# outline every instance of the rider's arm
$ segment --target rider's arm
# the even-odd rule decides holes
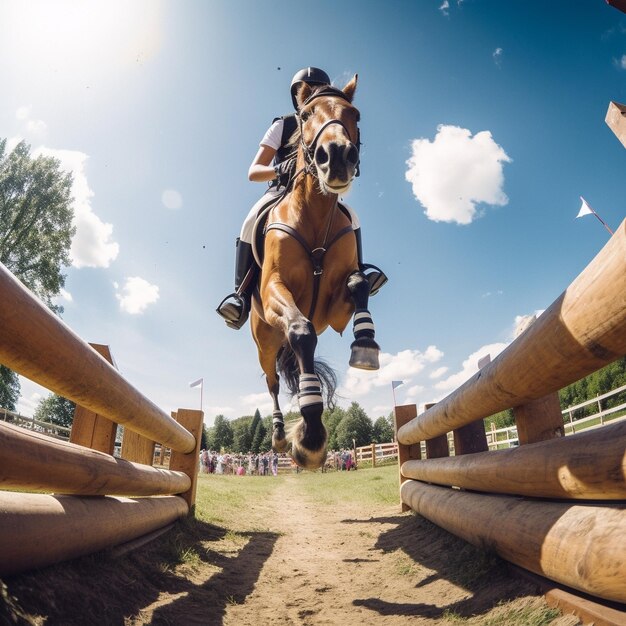
[[[261,145],[248,171],[248,180],[255,182],[266,182],[275,179],[277,176],[273,166],[271,164],[277,150],[266,145]]]

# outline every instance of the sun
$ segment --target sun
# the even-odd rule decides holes
[[[156,55],[161,46],[163,3],[151,0],[94,0],[87,2],[82,0],[5,0],[0,7],[0,22],[2,26],[2,48],[14,69],[24,72],[30,72],[33,80],[37,80],[37,75],[44,72],[70,73],[99,70],[106,73],[120,71],[131,64],[148,61]]]

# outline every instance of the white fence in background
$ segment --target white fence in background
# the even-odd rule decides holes
[[[71,429],[48,422],[37,420],[33,417],[27,417],[15,412],[0,408],[0,420],[37,432],[45,434],[65,441],[69,440]]]
[[[579,404],[571,406],[563,410],[565,436],[584,430],[597,428],[609,422],[614,423],[626,419],[626,402],[607,409],[602,408],[603,401],[622,392],[626,391],[626,385]],[[492,423],[492,429],[486,431],[488,444],[490,449],[510,448],[518,445],[517,428],[512,426],[496,429]],[[574,418],[577,411],[593,405],[597,406],[598,411],[587,416],[578,419]]]

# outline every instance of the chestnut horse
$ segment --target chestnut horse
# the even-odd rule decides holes
[[[298,465],[308,469],[320,468],[326,457],[326,430],[322,422],[323,403],[322,390],[324,385],[328,402],[332,402],[336,381],[334,373],[314,358],[317,336],[329,327],[342,334],[354,313],[354,341],[351,345],[350,366],[371,370],[378,369],[379,346],[374,340],[374,327],[368,308],[369,282],[359,270],[355,238],[350,221],[338,205],[338,195],[348,191],[357,172],[359,161],[359,112],[352,104],[357,82],[357,75],[341,90],[331,86],[313,87],[304,84],[296,95],[299,108],[299,128],[291,142],[297,146],[296,173],[287,187],[288,191],[268,213],[259,289],[253,300],[251,326],[260,361],[274,405],[272,442],[275,450],[284,451],[291,442],[291,456]],[[279,371],[293,395],[298,394],[301,419],[286,437],[279,401]]]

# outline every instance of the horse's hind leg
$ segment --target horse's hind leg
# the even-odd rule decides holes
[[[269,391],[273,401],[273,416],[272,449],[277,452],[286,452],[288,445],[288,441],[285,432],[283,415],[278,402],[279,390],[279,378],[276,373],[275,382],[266,376]]]
[[[374,339],[375,335],[375,330],[371,315],[368,309],[369,290],[370,286],[368,280],[360,271],[354,272],[348,277],[347,286],[355,305],[355,309],[353,325],[354,341],[351,345],[351,356],[349,365],[356,368],[368,370],[379,370],[379,356],[380,348]]]
[[[282,339],[281,335],[253,314],[252,323],[253,336],[257,345],[259,362],[265,374],[268,390],[273,402],[273,421],[272,448],[277,452],[285,452],[288,444],[285,432],[283,415],[279,405],[279,377],[276,370],[276,357],[281,347]]]

